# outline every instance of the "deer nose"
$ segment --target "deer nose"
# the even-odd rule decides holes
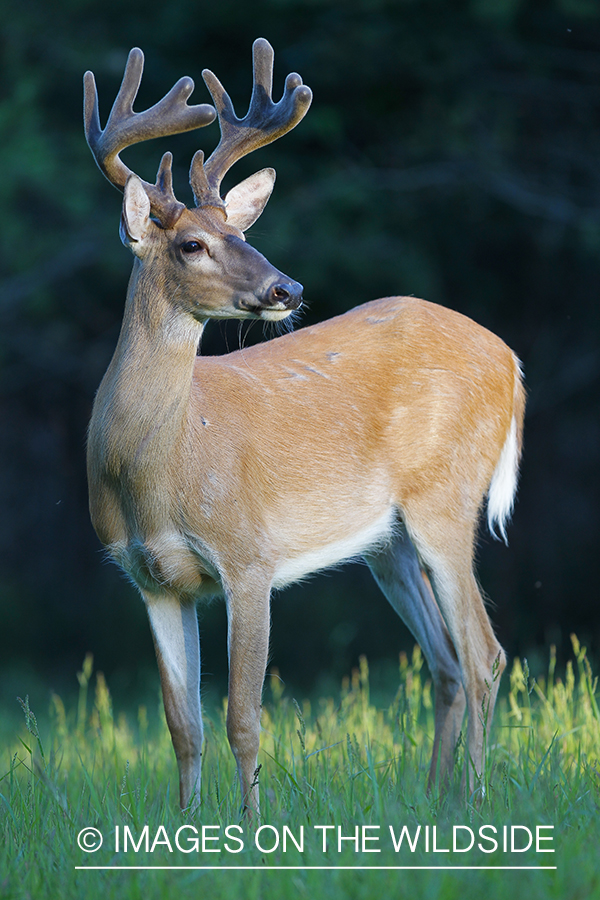
[[[303,286],[299,283],[290,281],[291,282],[277,283],[271,286],[268,291],[266,297],[266,302],[272,305],[283,304],[285,308],[292,309],[298,309],[302,301]]]

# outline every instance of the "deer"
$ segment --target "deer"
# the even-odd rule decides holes
[[[87,142],[101,171],[123,194],[120,236],[135,256],[118,343],[94,401],[86,446],[91,523],[107,552],[137,587],[145,603],[154,642],[167,721],[178,766],[181,808],[199,811],[203,737],[197,604],[215,596],[226,599],[228,666],[227,736],[237,765],[243,810],[251,821],[260,815],[258,765],[262,692],[269,652],[271,592],[347,560],[365,559],[382,592],[423,650],[435,690],[435,727],[428,786],[449,782],[465,713],[467,718],[468,791],[481,790],[486,741],[505,656],[491,625],[474,571],[474,546],[484,505],[491,534],[504,538],[516,494],[525,400],[520,361],[499,337],[458,312],[414,297],[396,296],[371,301],[338,316],[220,356],[198,355],[201,336],[208,320],[230,318],[282,322],[301,308],[303,289],[246,242],[244,232],[258,219],[273,189],[275,170],[265,167],[221,196],[221,181],[236,161],[291,131],[307,113],[313,95],[297,73],[288,74],[280,101],[272,100],[274,51],[262,37],[253,44],[253,87],[247,115],[238,119],[229,95],[210,69],[202,73],[214,104],[187,105],[195,83],[183,77],[159,103],[140,113],[132,112],[144,65],[143,51],[133,48],[105,129],[101,129],[94,75],[85,73],[84,119]],[[201,149],[192,158],[189,180],[196,206],[188,208],[174,196],[171,152],[162,156],[155,184],[145,182],[121,161],[120,151],[139,142],[204,127],[217,119],[222,137],[207,161]]]

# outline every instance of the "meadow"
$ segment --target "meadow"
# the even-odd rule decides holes
[[[261,818],[252,830],[242,818],[235,768],[225,735],[224,706],[207,714],[201,813],[196,816],[178,811],[175,759],[158,700],[155,708],[140,707],[135,714],[114,711],[107,682],[87,658],[79,675],[79,698],[72,705],[53,695],[50,710],[32,710],[26,697],[20,698],[24,719],[3,750],[0,772],[0,898],[145,898],[206,895],[212,898],[314,897],[371,898],[374,894],[428,898],[510,897],[599,898],[600,717],[596,697],[597,683],[583,648],[573,637],[573,659],[558,678],[553,650],[544,677],[532,678],[525,661],[515,660],[505,675],[493,724],[487,735],[486,767],[482,775],[483,801],[466,797],[460,781],[467,761],[459,744],[455,780],[447,792],[425,790],[433,727],[432,689],[419,649],[400,657],[398,691],[389,705],[370,698],[368,665],[364,659],[335,697],[299,702],[289,695],[274,672],[267,682],[264,700],[260,779],[262,798]]]

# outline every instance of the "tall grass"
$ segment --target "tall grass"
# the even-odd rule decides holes
[[[4,755],[0,778],[0,898],[195,896],[200,890],[214,896],[302,896],[325,891],[343,897],[372,897],[374,892],[418,893],[419,897],[503,897],[516,892],[531,897],[600,897],[598,845],[600,717],[596,697],[597,684],[583,648],[573,639],[574,657],[563,678],[556,677],[554,652],[544,678],[532,679],[525,661],[516,660],[499,700],[493,726],[486,735],[486,764],[477,803],[463,793],[464,747],[458,747],[455,779],[447,792],[425,791],[433,731],[433,697],[418,648],[400,659],[399,688],[391,705],[379,709],[370,699],[367,660],[343,684],[339,697],[300,702],[287,695],[275,673],[265,690],[260,774],[262,805],[258,839],[242,818],[234,763],[225,737],[224,710],[207,717],[200,816],[178,811],[176,765],[164,720],[140,707],[136,719],[114,713],[107,684],[88,657],[79,676],[79,700],[70,710],[57,695],[42,726],[23,697],[24,728]],[[99,829],[105,840],[98,852],[86,853],[78,847],[77,836],[87,826]],[[80,866],[180,866],[177,870],[81,870]],[[525,846],[528,828],[535,840],[530,850],[510,852],[510,827],[517,825],[516,848]],[[484,825],[496,828],[497,850],[478,833]],[[457,866],[530,866],[528,870],[461,869]],[[454,867],[429,871],[389,869],[401,866]],[[470,829],[476,839],[472,851],[462,852]],[[535,845],[536,826],[546,826],[539,834],[553,839]],[[452,848],[453,826],[461,825],[456,852]],[[393,850],[404,825],[407,829],[401,847]],[[234,867],[223,870],[192,867]],[[314,867],[353,867],[323,870]]]

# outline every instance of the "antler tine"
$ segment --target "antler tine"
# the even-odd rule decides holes
[[[216,118],[216,111],[208,104],[188,106],[187,101],[195,86],[190,77],[182,77],[158,103],[141,113],[133,113],[133,106],[141,81],[144,62],[143,51],[134,47],[129,54],[122,82],[104,130],[100,126],[97,90],[93,73],[86,72],[84,78],[84,123],[87,142],[99,167],[108,180],[119,189],[123,189],[128,178],[132,173],[119,157],[120,152],[128,146],[158,137],[180,133],[209,125]],[[172,189],[171,154],[164,154],[155,185],[143,182],[149,197],[153,211],[163,223],[178,217],[185,206],[176,200]]]
[[[253,44],[253,87],[249,109],[245,117],[240,119],[236,116],[232,102],[220,81],[210,70],[204,70],[202,74],[216,107],[221,131],[221,138],[218,146],[202,168],[202,161],[198,153],[193,161],[189,179],[198,205],[224,206],[219,193],[222,179],[235,162],[252,151],[270,143],[294,128],[306,114],[312,99],[312,93],[297,73],[291,73],[286,79],[283,97],[275,104],[272,99],[272,86],[274,51],[268,41],[260,37]]]

